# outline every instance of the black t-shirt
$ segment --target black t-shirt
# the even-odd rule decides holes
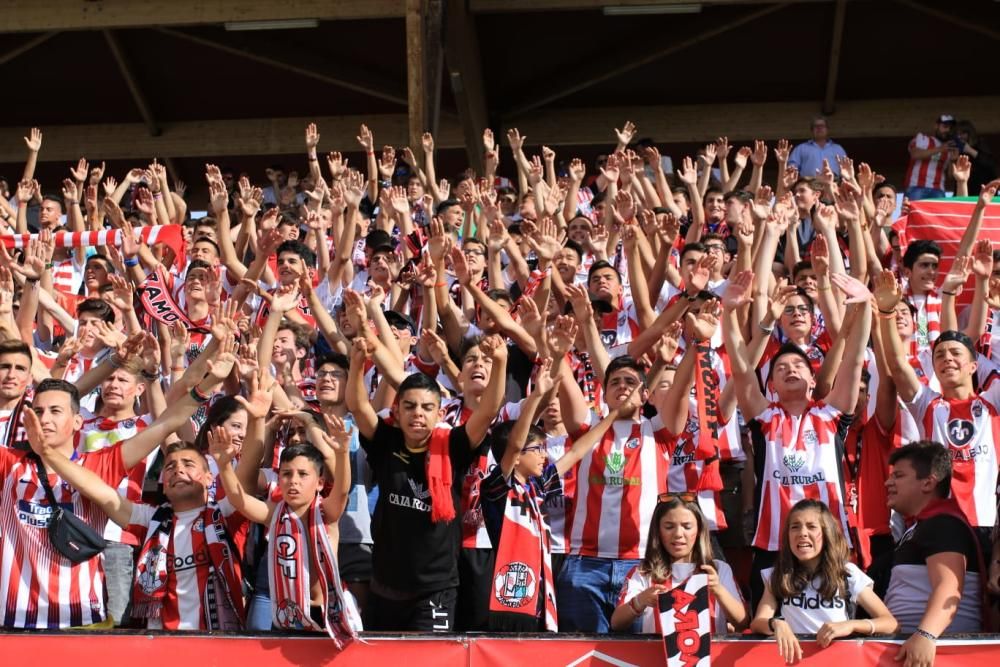
[[[416,596],[458,586],[457,560],[461,538],[461,524],[459,520],[437,523],[431,522],[431,500],[426,472],[427,451],[415,453],[406,449],[402,430],[379,419],[373,439],[360,438],[361,447],[365,450],[369,466],[373,469],[379,490],[379,500],[373,518],[374,550],[373,554],[374,580],[386,587]],[[461,506],[462,476],[475,456],[464,425],[451,430],[449,440],[450,463],[453,477],[451,490],[457,514]]]
[[[946,552],[959,552],[966,558],[966,572],[979,572],[978,545],[968,527],[955,517],[941,514],[919,522],[913,530],[906,534],[895,550],[893,558],[893,566],[908,565],[926,565],[927,558],[936,554]]]

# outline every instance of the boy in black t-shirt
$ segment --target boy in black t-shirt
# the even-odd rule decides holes
[[[461,492],[460,475],[467,469],[503,399],[507,348],[498,336],[489,336],[480,345],[480,349],[493,359],[493,373],[478,407],[462,427],[450,429],[441,422],[441,392],[434,379],[419,373],[408,376],[400,385],[392,425],[377,416],[364,385],[363,376],[372,352],[367,340],[359,338],[354,341],[347,391],[348,408],[353,413],[370,466],[374,470],[380,498],[373,520],[374,530],[373,578],[365,622],[367,630],[452,632],[458,583],[457,560],[461,536],[460,522],[455,519]]]

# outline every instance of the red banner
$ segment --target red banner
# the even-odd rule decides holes
[[[104,667],[176,667],[180,665],[210,665],[214,667],[245,667],[264,664],[270,667],[291,667],[333,665],[340,667],[374,667],[384,665],[415,667],[511,667],[515,665],[535,665],[542,667],[658,667],[665,662],[660,637],[652,636],[642,639],[586,638],[555,635],[505,638],[416,635],[390,638],[366,635],[339,653],[328,638],[321,636],[272,636],[248,637],[142,633],[0,632],[0,656],[28,658],[36,665],[100,665]],[[846,639],[821,650],[814,642],[803,641],[804,660],[796,664],[806,667],[860,667],[870,665],[897,667],[898,643]],[[711,658],[713,667],[734,665],[782,664],[774,641],[717,639],[712,641]],[[1000,637],[992,637],[967,641],[939,640],[935,666],[952,667],[991,663],[1000,653]]]
[[[938,272],[939,284],[950,269],[963,234],[968,227],[977,198],[970,197],[912,201],[909,214],[898,219],[893,225],[907,243],[920,239],[935,241],[943,250]],[[994,250],[1000,250],[1000,203],[991,203],[985,210],[979,236],[992,241]],[[971,303],[975,279],[971,276],[965,289],[958,299],[961,304]]]

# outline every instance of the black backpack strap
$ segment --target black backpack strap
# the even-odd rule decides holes
[[[55,508],[58,504],[51,486],[48,479],[48,473],[43,461],[40,457],[34,454],[28,455],[35,463],[39,479],[42,486],[45,491],[47,499],[51,507]]]

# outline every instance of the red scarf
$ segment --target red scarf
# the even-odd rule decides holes
[[[195,325],[175,300],[170,290],[162,265],[148,275],[138,289],[141,303],[146,314],[155,321],[169,326],[179,321],[191,332],[208,333],[207,329]]]
[[[196,554],[207,553],[211,565],[208,577],[203,581],[199,578],[200,595],[205,616],[204,630],[241,630],[245,619],[240,573],[238,567],[239,555],[231,538],[221,511],[216,504],[209,504],[204,509],[200,518],[191,531],[192,552]],[[167,558],[172,558],[170,546],[174,525],[174,511],[168,503],[160,506],[152,516],[138,560],[133,588],[133,616],[139,618],[161,618],[168,580]],[[197,523],[201,523],[202,528],[197,530]]]
[[[722,428],[718,397],[718,378],[712,364],[711,355],[711,345],[707,341],[696,344],[695,388],[698,412],[699,435],[694,459],[704,461],[703,471],[699,478],[696,490],[722,490],[723,486],[719,469],[719,432]]]
[[[426,459],[426,473],[431,499],[431,520],[435,523],[452,521],[455,517],[456,513],[451,489],[453,480],[449,449],[450,433],[450,427],[439,423],[432,431]]]
[[[329,539],[318,496],[301,520],[282,500],[274,509],[269,529],[268,552],[268,569],[273,623],[282,629],[324,631],[330,636],[339,650],[355,638],[361,627],[360,616],[350,597],[344,595],[335,553]],[[309,584],[314,578],[319,583],[324,595],[323,606],[324,623],[321,627],[310,616],[311,593]]]
[[[541,513],[535,489],[531,483],[523,484],[512,478],[506,502],[493,575],[489,609],[491,630],[537,631],[537,617],[540,593],[544,595],[544,626],[547,631],[558,632],[558,625],[554,583],[551,561],[550,532]]]

